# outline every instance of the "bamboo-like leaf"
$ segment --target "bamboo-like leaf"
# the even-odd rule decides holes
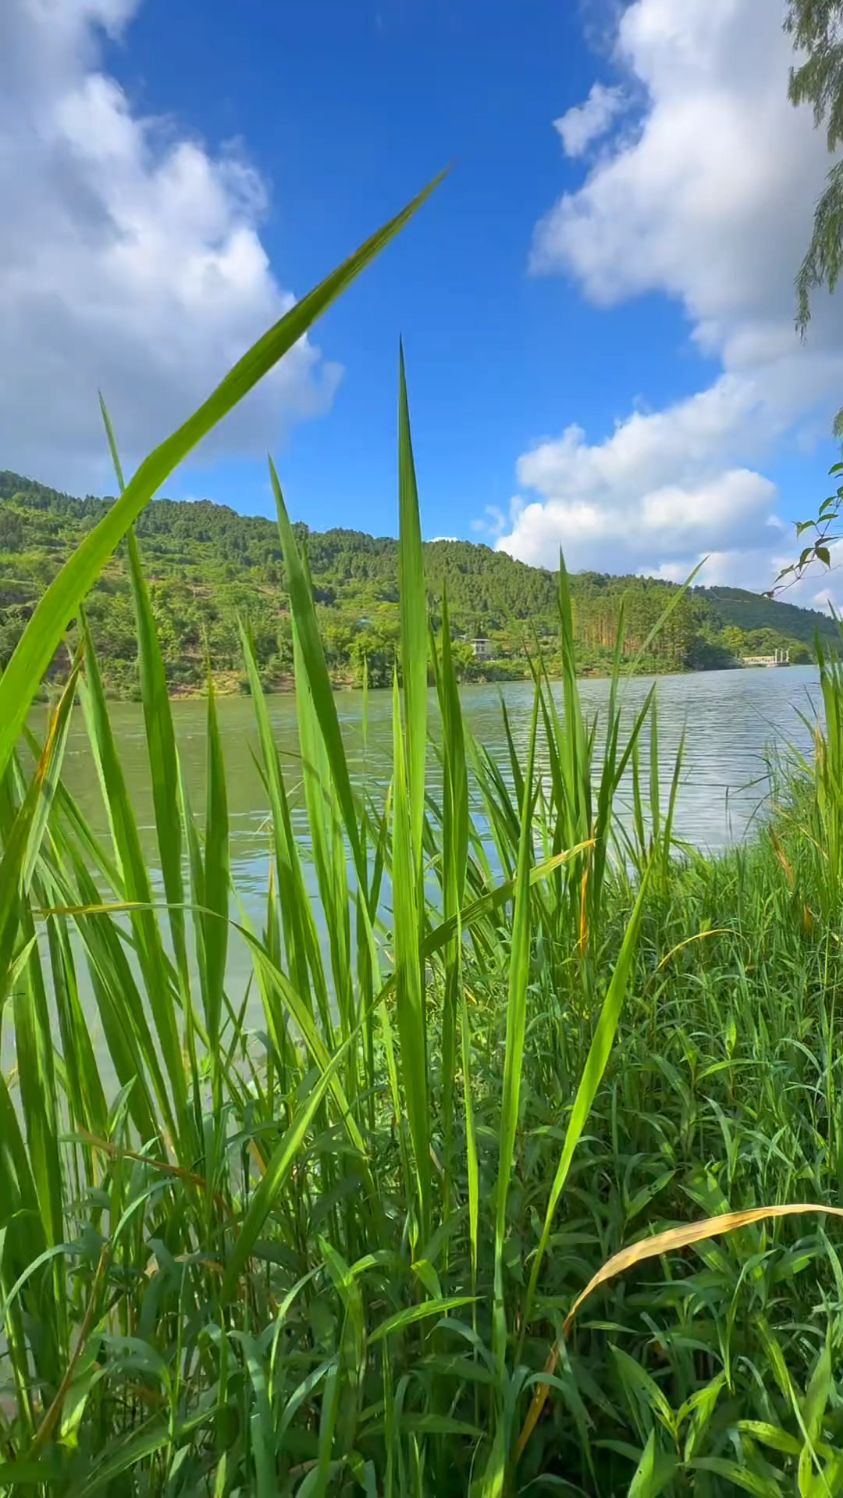
[[[263,776],[269,798],[272,815],[271,822],[278,888],[288,961],[296,986],[303,997],[308,994],[312,974],[320,997],[323,1001],[323,1024],[329,1020],[326,991],[316,926],[307,892],[286,789],[250,637],[241,624],[240,631],[243,654],[248,676],[261,748]]]
[[[30,783],[19,806],[10,811],[11,825],[6,831],[0,864],[0,1000],[6,995],[15,960],[15,949],[19,928],[19,899],[30,887],[52,803],[59,787],[59,779],[71,716],[70,711],[75,698],[80,662],[78,658],[51,718],[47,734]]]
[[[345,1039],[353,1025],[353,1003],[348,881],[342,822],[334,792],[336,777],[332,767],[350,783],[350,775],[341,734],[332,754],[328,752],[314,698],[310,673],[305,661],[298,617],[294,615],[293,630],[298,735],[313,865],[315,866],[330,949],[333,980],[333,1004],[325,994],[321,1004],[322,1025],[329,1040],[333,1034],[335,1013],[339,1011],[341,1033]],[[355,831],[358,835],[361,861],[364,856],[361,830],[366,821],[361,814],[359,823],[355,820]],[[304,569],[308,598],[312,600],[310,577],[305,561]],[[318,663],[314,663],[314,680],[318,680]],[[325,706],[334,707],[332,694],[329,705],[323,695]]]
[[[179,793],[180,773],[171,708],[164,664],[150,598],[134,530],[130,527],[127,537],[128,568],[133,599],[138,642],[138,670],[161,870],[167,901],[169,922],[185,1013],[187,1046],[193,1065],[194,1090],[197,1086],[193,1016],[185,924],[182,858],[182,810]],[[100,407],[119,492],[124,493],[125,482],[115,431],[104,397],[100,392]]]
[[[445,1195],[443,1215],[447,1216],[450,1204],[451,1162],[454,1108],[454,1080],[456,1069],[457,1014],[464,1005],[462,990],[462,931],[459,918],[464,897],[469,841],[469,818],[468,785],[464,731],[457,679],[452,654],[447,589],[442,600],[441,661],[434,645],[432,650],[442,722],[442,736],[448,752],[443,756],[442,813],[442,872],[443,906],[446,917],[455,923],[455,935],[446,953],[442,1019],[442,1107],[445,1144]],[[476,1269],[477,1183],[474,1143],[472,1106],[469,1081],[465,1074],[469,1045],[466,1018],[463,1025],[463,1058],[465,1090],[467,1161],[473,1265]]]
[[[453,1296],[436,1298],[405,1309],[396,1313],[377,1326],[367,1338],[370,1345],[432,1316],[443,1316],[453,1310],[473,1302],[473,1296]]]
[[[427,933],[422,944],[422,956],[429,957],[453,940],[459,929],[469,929],[484,917],[500,909],[511,901],[517,890],[517,877],[502,883],[465,906],[458,914],[444,921]],[[533,866],[529,871],[529,882],[531,887],[539,884],[581,852],[593,846],[593,840],[589,839],[557,854],[539,864]]]

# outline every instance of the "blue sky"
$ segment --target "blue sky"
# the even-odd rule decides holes
[[[576,420],[600,434],[639,393],[659,403],[692,384],[698,371],[684,368],[682,312],[659,297],[630,305],[606,318],[562,280],[528,276],[527,262],[533,225],[562,187],[582,176],[580,167],[566,164],[550,121],[585,96],[602,61],[587,48],[577,7],[554,0],[450,0],[303,0],[283,7],[272,0],[245,0],[234,25],[232,0],[207,0],[199,29],[192,6],[145,0],[125,42],[111,54],[113,69],[144,111],[172,110],[214,144],[238,135],[271,188],[273,202],[260,232],[282,283],[302,292],[445,164],[453,162],[452,173],[433,201],[313,334],[318,343],[345,371],[329,417],[298,428],[279,456],[294,509],[316,527],[345,523],[389,533],[395,529],[395,390],[397,336],[405,338],[426,533],[468,534],[487,504],[506,507],[515,488],[514,459],[531,441]],[[208,492],[247,511],[268,506],[264,467],[233,462],[204,475],[185,470],[173,492]]]
[[[574,565],[681,575],[705,552],[713,553],[709,579],[761,586],[792,543],[785,524],[825,492],[823,473],[836,454],[825,433],[843,394],[838,311],[823,303],[804,348],[792,330],[792,281],[828,158],[810,123],[784,100],[789,53],[774,3],[761,23],[755,0],[484,0],[178,0],[10,0],[0,19],[0,134],[16,177],[0,183],[10,210],[0,234],[0,307],[14,355],[0,364],[0,462],[71,489],[109,489],[93,394],[103,385],[130,463],[182,416],[291,293],[300,295],[447,162],[453,171],[423,212],[317,327],[285,372],[166,486],[173,497],[210,496],[248,513],[270,512],[263,452],[274,449],[293,513],[318,529],[336,524],[395,532],[395,390],[398,335],[405,339],[425,534],[476,537],[551,566],[561,543]]]

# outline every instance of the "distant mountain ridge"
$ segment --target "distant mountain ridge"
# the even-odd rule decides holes
[[[150,585],[170,682],[175,691],[201,686],[208,667],[235,682],[239,668],[238,617],[249,621],[266,685],[278,684],[289,674],[292,657],[283,564],[276,527],[266,518],[245,516],[207,500],[189,502],[160,499],[147,506],[136,528]],[[525,644],[539,639],[552,669],[557,629],[557,575],[474,542],[443,540],[425,543],[426,572],[434,615],[446,585],[460,668],[464,675],[505,678],[527,674]],[[298,533],[305,540],[329,667],[338,683],[359,680],[366,660],[370,681],[383,684],[390,679],[398,631],[397,541],[346,528],[314,533],[299,524]],[[652,671],[673,671],[730,665],[740,656],[790,648],[793,657],[808,659],[817,633],[830,643],[839,637],[834,622],[827,615],[738,589],[715,586],[692,588],[677,604],[642,664]],[[0,470],[0,662],[8,657],[36,600],[67,555],[106,510],[111,499],[73,497],[12,472]],[[584,572],[572,577],[576,632],[583,670],[606,669],[623,612],[626,657],[635,656],[677,588],[658,579]],[[136,650],[130,595],[123,559],[118,555],[102,575],[87,604],[107,682],[116,691],[132,691]],[[491,660],[477,660],[471,641],[486,639]]]

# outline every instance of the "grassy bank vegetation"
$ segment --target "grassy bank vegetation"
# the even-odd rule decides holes
[[[836,1209],[843,1185],[839,940],[843,846],[843,677],[823,661],[826,725],[814,764],[791,765],[771,830],[715,861],[673,845],[672,819],[682,766],[660,781],[655,700],[624,728],[616,683],[598,737],[579,707],[569,590],[563,573],[556,598],[561,686],[538,679],[531,724],[508,726],[509,762],[494,763],[462,723],[445,596],[431,635],[406,395],[399,396],[401,682],[394,687],[394,774],[388,796],[351,783],[307,566],[273,472],[290,600],[300,756],[281,762],[272,738],[248,626],[241,635],[242,667],[254,686],[255,750],[265,782],[271,872],[261,926],[248,923],[229,878],[227,789],[213,693],[208,696],[206,806],[190,807],[180,772],[155,617],[134,540],[128,553],[161,878],[146,866],[110,723],[95,645],[81,617],[80,654],[42,745],[26,740],[25,714],[63,630],[111,550],[179,456],[272,362],[388,236],[386,230],[268,334],[194,418],[147,460],[47,594],[0,681],[0,985],[4,1043],[15,1054],[0,1083],[0,1493],[82,1495],[500,1495],[524,1492],[825,1494],[843,1491],[843,1272]],[[80,697],[111,832],[98,840],[61,782],[62,753],[75,697]],[[293,836],[291,784],[304,783],[308,837]],[[235,942],[249,954],[250,980],[234,988],[227,959]],[[441,710],[441,741],[428,741],[428,668]],[[441,796],[425,793],[432,755],[441,757]],[[576,1304],[608,1260],[607,1278]]]

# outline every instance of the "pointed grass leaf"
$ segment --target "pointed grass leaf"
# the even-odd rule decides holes
[[[407,394],[403,345],[399,357],[399,411],[398,434],[399,486],[399,542],[398,565],[401,630],[401,663],[404,697],[408,795],[414,855],[421,878],[421,851],[425,788],[425,767],[427,743],[428,653],[427,603],[418,497]]]
[[[295,538],[275,466],[270,458],[270,477],[275,499],[279,530],[290,599],[302,661],[323,740],[358,878],[364,888],[368,882],[360,837],[358,819],[332,687],[325,659],[309,578]]]
[[[632,1478],[628,1491],[628,1498],[658,1498],[672,1482],[676,1471],[677,1463],[675,1456],[659,1448],[655,1428],[650,1433],[640,1461]]]
[[[465,1305],[472,1304],[475,1298],[471,1296],[452,1296],[432,1299],[407,1308],[394,1314],[374,1328],[367,1339],[371,1345],[433,1316],[446,1316],[450,1311]]]
[[[220,1108],[222,1100],[222,1080],[218,1065],[229,924],[229,834],[226,778],[213,683],[209,678],[207,706],[207,755],[205,841],[203,878],[204,903],[208,914],[203,916],[202,969],[201,977],[205,1008],[205,1021],[211,1058],[215,1107]]]
[[[401,1072],[414,1158],[422,1238],[426,1240],[430,1227],[430,1124],[425,975],[419,944],[419,881],[413,840],[412,813],[407,776],[406,744],[402,728],[400,700],[396,675],[393,685],[393,854],[392,877],[396,1010],[400,1047]]]

